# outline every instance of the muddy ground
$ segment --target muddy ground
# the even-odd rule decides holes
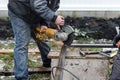
[[[75,29],[80,30],[76,32],[78,35],[76,35],[76,39],[80,39],[80,37],[84,37],[88,36],[86,37],[91,37],[95,39],[104,39],[102,38],[112,40],[115,35],[116,35],[116,31],[115,28],[116,26],[120,26],[120,17],[118,18],[114,18],[106,19],[102,18],[88,17],[77,17],[75,18],[68,16],[65,18],[65,23],[66,25],[70,25]],[[10,24],[9,20],[0,19],[0,39],[12,38],[13,36],[13,32],[11,28],[11,24]],[[82,32],[83,32],[84,36],[79,33]]]

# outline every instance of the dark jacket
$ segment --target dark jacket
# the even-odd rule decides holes
[[[32,24],[40,22],[47,23],[45,22],[50,22],[50,21],[54,22],[57,16],[56,17],[55,12],[59,7],[60,0],[9,0],[8,7],[8,9],[14,13],[16,15],[21,18],[25,21],[30,24]]]

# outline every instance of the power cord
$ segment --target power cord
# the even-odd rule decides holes
[[[57,68],[62,69],[69,73],[78,80],[80,80],[78,77],[68,70],[67,69],[55,66],[53,67],[52,68],[52,75],[54,80],[55,80],[55,76],[53,72],[54,69]]]

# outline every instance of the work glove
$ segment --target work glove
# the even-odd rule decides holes
[[[120,48],[120,34],[118,34],[114,37],[113,42],[113,46],[116,46]]]

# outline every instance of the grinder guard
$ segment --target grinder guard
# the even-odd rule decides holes
[[[71,45],[73,41],[75,36],[74,35],[74,30],[71,26],[67,25],[63,27],[62,28],[63,32],[64,32],[68,34],[67,38],[68,36],[67,40],[63,41],[64,44],[68,46],[70,46]]]

